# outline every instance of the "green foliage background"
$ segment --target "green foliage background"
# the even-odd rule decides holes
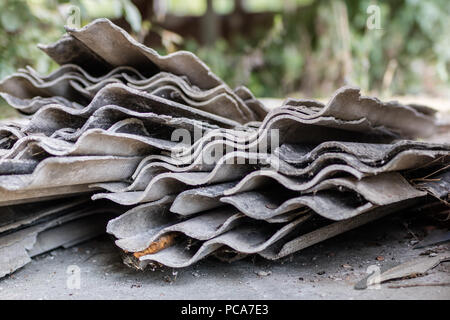
[[[201,58],[221,77],[231,86],[246,85],[259,97],[283,97],[290,95],[327,96],[338,87],[345,84],[357,85],[364,90],[386,95],[422,94],[450,97],[450,0],[419,1],[415,0],[382,1],[360,0],[333,1],[319,0],[292,0],[288,1],[248,0],[250,10],[275,12],[271,30],[260,29],[251,39],[236,35],[229,42],[219,38],[212,46],[201,46],[193,39],[183,39],[176,44],[176,48],[191,50]],[[70,4],[80,7],[83,25],[98,17],[118,18],[125,17],[135,33],[139,33],[142,25],[147,29],[153,28],[149,21],[142,22],[139,12],[130,0],[1,0],[0,5],[0,77],[4,78],[19,68],[29,64],[44,74],[58,67],[37,48],[36,43],[51,43],[64,34],[65,11]],[[205,8],[205,0],[180,1],[170,0],[168,8],[177,14],[200,14]],[[377,4],[381,10],[381,30],[369,30],[366,26],[368,16],[367,9],[370,4]],[[218,12],[226,13],[233,9],[226,0],[215,0],[214,4]],[[12,110],[0,107],[0,118],[14,115]],[[171,52],[173,47],[157,48],[162,53]]]

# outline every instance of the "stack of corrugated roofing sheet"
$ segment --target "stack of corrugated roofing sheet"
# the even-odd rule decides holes
[[[116,237],[116,244],[124,251],[126,263],[141,268],[152,262],[174,267],[187,266],[212,253],[221,259],[232,260],[250,254],[276,259],[392,212],[431,201],[427,194],[445,193],[446,184],[436,185],[411,184],[412,179],[420,179],[422,173],[441,172],[448,164],[450,146],[410,140],[432,135],[437,127],[432,110],[422,106],[407,106],[362,96],[357,88],[345,87],[337,91],[326,105],[312,100],[287,99],[282,106],[269,112],[245,87],[231,89],[216,76],[192,53],[182,51],[163,56],[137,42],[124,31],[105,19],[100,19],[79,30],[68,29],[66,34],[59,42],[40,48],[62,66],[46,77],[29,68],[20,70],[0,83],[1,94],[8,103],[29,117],[26,121],[0,124],[0,205],[6,208],[20,208],[30,201],[40,209],[43,201],[50,206],[59,201],[67,205],[74,200],[50,200],[85,193],[95,201],[85,203],[85,211],[96,211],[96,200],[134,207],[108,223],[107,231]],[[70,217],[72,211],[57,217],[47,214],[44,226],[51,226],[61,218]],[[12,236],[21,235],[19,227],[11,227],[8,232]],[[21,251],[28,250],[28,259],[37,251],[24,244]],[[27,227],[25,233],[36,235],[35,228]],[[7,241],[0,229],[0,246]],[[12,263],[21,259],[5,254]]]
[[[89,197],[71,197],[62,199],[34,203],[0,207],[0,277],[7,275],[29,263],[33,257],[60,247],[67,248],[100,235],[104,233],[104,229],[108,220],[124,212],[123,208],[107,203],[93,203]]]

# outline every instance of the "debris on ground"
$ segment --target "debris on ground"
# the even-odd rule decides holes
[[[432,231],[431,231],[429,235],[428,235],[414,246],[414,249],[419,249],[435,245],[444,243],[450,241],[450,231],[448,230],[440,229],[436,229]]]
[[[265,277],[270,275],[273,273],[270,271],[260,271],[256,272],[257,275],[261,277]]]
[[[436,254],[432,256],[419,257],[384,271],[377,274],[372,274],[362,280],[355,285],[355,289],[364,289],[372,285],[380,284],[388,281],[402,279],[419,277],[424,275],[431,269],[435,267],[441,263],[441,262],[450,260],[450,252],[444,252],[446,253]]]

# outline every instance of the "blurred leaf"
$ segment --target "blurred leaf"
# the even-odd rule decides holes
[[[6,31],[10,32],[14,32],[18,30],[22,24],[22,22],[20,18],[15,11],[3,11],[1,15],[1,22]]]
[[[136,7],[131,1],[132,0],[122,0],[122,3],[124,12],[124,16],[125,18],[132,28],[133,31],[137,33],[141,30],[142,19],[139,11]]]

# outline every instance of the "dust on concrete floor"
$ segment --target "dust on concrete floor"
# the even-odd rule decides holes
[[[220,262],[213,258],[209,258],[191,267],[183,269],[165,269],[154,271],[134,271],[123,265],[112,240],[107,235],[70,249],[59,249],[36,258],[29,264],[17,272],[0,280],[0,299],[450,299],[450,287],[441,286],[429,287],[418,287],[395,289],[388,286],[401,284],[450,282],[450,262],[444,262],[421,277],[382,284],[381,289],[361,290],[353,289],[354,284],[366,276],[366,270],[370,265],[386,266],[405,262],[430,249],[436,248],[450,250],[450,244],[413,250],[410,233],[397,217],[388,217],[382,220],[349,232],[304,250],[280,261],[267,261],[259,257],[250,257],[230,264]],[[68,266],[77,265],[81,271],[81,289],[67,289]]]

